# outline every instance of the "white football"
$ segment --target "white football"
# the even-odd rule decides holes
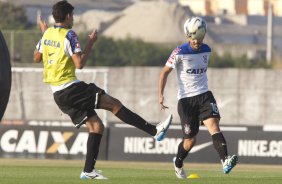
[[[193,17],[186,20],[186,22],[184,24],[184,31],[186,35],[193,39],[202,40],[204,38],[207,31],[207,25],[205,21],[200,17]]]

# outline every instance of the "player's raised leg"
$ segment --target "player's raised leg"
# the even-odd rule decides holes
[[[172,115],[170,114],[165,121],[162,122],[157,125],[156,128],[157,132],[154,137],[157,141],[160,141],[164,139],[162,138],[164,138],[169,127],[172,121]]]
[[[169,115],[166,119],[166,120],[160,123],[156,126],[149,123],[140,116],[127,108],[117,99],[112,97],[109,95],[105,93],[100,96],[99,108],[104,109],[110,111],[114,114],[121,120],[126,123],[135,127],[145,132],[154,137],[157,141],[162,141],[165,136],[168,129],[172,121],[172,115]]]

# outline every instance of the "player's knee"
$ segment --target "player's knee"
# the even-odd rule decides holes
[[[199,128],[194,128],[196,129],[191,129],[191,130],[187,137],[191,139],[191,138],[195,137],[198,133],[199,132]]]
[[[196,142],[196,137],[192,137],[190,138],[185,138],[183,141],[183,147],[186,151],[190,151],[195,144]]]
[[[97,122],[92,125],[94,125],[92,129],[90,130],[94,133],[96,133],[103,134],[104,130],[104,124],[103,126],[102,122],[97,123],[99,122]]]
[[[114,98],[113,99],[113,107],[112,112],[115,114],[120,110],[123,105],[118,99]]]
[[[193,137],[184,139],[183,142],[184,146],[186,144],[195,144],[196,142],[196,137],[195,136]]]
[[[87,129],[88,127],[89,132],[94,133],[96,133],[103,134],[104,128],[104,126],[102,122],[99,118],[89,118],[87,122],[86,123]]]

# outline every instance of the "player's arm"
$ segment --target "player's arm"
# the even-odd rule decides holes
[[[40,46],[41,48],[40,42],[42,41],[39,41],[34,52],[33,62],[34,61],[36,63],[38,63],[42,61],[42,53],[40,52],[39,51]],[[41,16],[39,16],[38,22],[40,29],[42,33],[42,34],[47,30],[48,26],[44,20],[43,20]]]
[[[38,21],[39,26],[42,33],[42,34],[47,30],[48,26],[46,22],[42,19],[42,16],[39,16]]]
[[[166,84],[169,73],[172,71],[172,68],[165,65],[162,70],[159,77],[159,83],[158,87],[159,95],[159,99],[160,109],[163,110],[167,108],[168,108],[168,107],[164,105],[164,91]]]
[[[33,60],[35,63],[38,63],[42,61],[42,53],[41,53],[36,49],[35,48]]]
[[[33,61],[36,63],[38,63],[42,61],[42,53],[41,42],[41,38],[40,40],[36,46],[35,50],[34,51]]]
[[[76,67],[76,68],[81,69],[85,66],[86,62],[91,51],[93,45],[97,39],[97,30],[93,30],[93,32],[88,36],[88,40],[86,44],[86,46],[83,52],[76,53],[75,52],[72,56],[73,61]]]

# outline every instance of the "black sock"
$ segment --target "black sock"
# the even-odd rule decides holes
[[[182,168],[184,159],[187,157],[189,151],[185,150],[183,146],[183,140],[178,146],[178,150],[175,162],[176,167],[181,168]]]
[[[89,133],[89,134],[87,142],[87,150],[86,159],[85,161],[84,172],[92,172],[95,166],[97,157],[98,157],[100,142],[101,142],[102,134],[93,133]]]
[[[227,147],[226,141],[222,133],[220,132],[218,133],[217,133],[213,135],[212,136],[213,143],[214,147],[218,153],[221,160],[224,161],[226,160],[224,159],[228,156]]]
[[[157,131],[156,130],[156,126],[152,125],[147,122],[142,118],[138,115],[134,113],[128,109],[124,106],[121,107],[121,108],[116,114],[117,117],[124,122],[140,129],[144,131],[152,136],[154,136],[155,135]]]

